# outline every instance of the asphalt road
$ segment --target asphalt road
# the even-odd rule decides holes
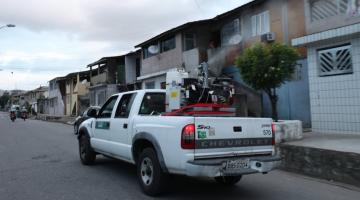
[[[72,127],[68,125],[29,120],[25,121],[17,120],[11,123],[7,113],[0,113],[0,200],[58,200],[62,199],[71,200],[81,199],[85,200],[124,199],[152,199],[142,194],[138,185],[134,166],[118,161],[99,156],[95,166],[82,166],[78,157],[77,141],[72,132]],[[245,176],[235,187],[228,188],[217,185],[214,181],[193,179],[177,176],[171,178],[168,191],[159,198],[165,199],[256,199],[277,200],[281,199],[318,200],[360,199],[360,188],[328,182],[281,171],[275,171],[267,175],[258,174]]]

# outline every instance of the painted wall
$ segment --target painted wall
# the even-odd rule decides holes
[[[119,93],[118,86],[115,84],[110,84],[106,85],[100,85],[94,86],[89,89],[90,93],[89,95],[90,97],[90,106],[102,106],[108,98],[114,94]],[[101,96],[104,95],[103,97]]]
[[[54,85],[53,88],[50,88],[49,86],[49,115],[54,116],[62,116],[65,114],[64,111],[64,107],[65,107],[60,90],[59,85],[56,81],[55,81],[50,82]],[[51,103],[50,105],[50,101],[53,101],[52,105]]]
[[[280,120],[301,120],[303,124],[303,127],[307,128],[311,127],[310,99],[309,94],[309,90],[308,69],[307,60],[303,59],[298,61],[299,65],[294,76],[296,76],[295,80],[286,83],[280,87],[277,91],[279,98],[277,106],[278,106],[278,112]],[[266,93],[263,93],[263,114],[267,117],[271,117],[271,104],[269,99]]]
[[[145,59],[142,59],[142,65],[141,76],[148,74],[154,73],[165,70],[178,67],[181,67],[183,62],[182,57],[182,37],[180,33],[176,34],[175,38],[176,42],[176,48],[159,54]]]
[[[312,130],[316,132],[327,133],[341,133],[360,134],[360,54],[360,37],[352,37],[348,37],[335,39],[308,46],[309,77],[310,89],[311,114],[312,120]],[[353,73],[344,75],[337,75],[321,77],[318,74],[318,70],[317,49],[350,42],[352,46],[351,53],[352,53]]]

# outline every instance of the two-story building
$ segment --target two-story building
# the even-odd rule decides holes
[[[360,0],[306,0],[304,4],[305,8],[306,30],[306,36],[296,38],[292,40],[292,45],[297,46],[303,46],[307,47],[309,71],[310,98],[311,108],[312,128],[314,132],[329,133],[349,133],[360,134],[360,28]]]
[[[63,100],[65,108],[65,115],[68,116],[77,116],[88,107],[89,107],[89,89],[90,85],[89,78],[89,71],[83,71],[81,72],[77,72],[71,73],[65,76],[64,79],[58,80],[60,84],[66,85],[65,86],[65,94]]]
[[[142,81],[142,88],[165,88],[165,75],[168,70],[175,68],[183,68],[191,74],[196,73],[196,69],[202,61],[208,62],[212,73],[218,75],[223,74],[233,77],[234,81],[238,82],[238,92],[246,94],[248,100],[249,112],[260,113],[264,116],[271,116],[271,107],[267,96],[257,92],[246,86],[242,80],[238,68],[234,66],[235,60],[238,55],[242,53],[244,49],[249,47],[257,42],[262,42],[269,43],[275,41],[290,44],[291,39],[305,35],[304,7],[303,0],[256,0],[210,19],[190,22],[164,32],[136,46],[142,49],[142,65],[141,76],[137,79]],[[279,117],[282,119],[301,119],[306,127],[310,127],[310,108],[308,88],[306,53],[305,48],[300,47],[299,50],[302,56],[293,81],[287,83],[279,89]]]
[[[41,86],[37,88],[29,91],[28,91],[20,96],[19,105],[22,107],[26,107],[26,109],[31,108],[30,110],[32,114],[39,113],[43,114],[48,112],[47,108],[48,98],[48,87],[46,86]]]
[[[124,71],[125,60],[123,56],[115,56],[111,57],[104,57],[99,60],[88,65],[87,67],[90,68],[90,81],[91,87],[89,88],[90,92],[90,105],[95,106],[93,105],[101,106],[106,100],[108,98],[115,93],[118,93],[120,90],[120,84],[122,84],[125,76],[125,69]]]
[[[66,96],[65,93],[65,84],[64,80],[66,80],[66,78],[64,77],[57,77],[49,81],[49,87],[48,108],[48,114],[52,116],[61,116],[65,115],[65,105],[64,101],[65,101],[64,97]]]
[[[132,90],[141,88],[141,86],[138,82],[136,78],[140,73],[141,66],[140,57],[140,51],[135,51],[124,55],[118,56],[108,57],[104,57],[97,61],[88,65],[88,68],[90,68],[90,81],[91,85],[90,90],[90,105],[95,105],[100,106],[112,95],[119,92]]]

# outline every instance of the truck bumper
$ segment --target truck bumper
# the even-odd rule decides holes
[[[194,177],[208,177],[229,176],[235,176],[248,174],[259,173],[265,173],[269,172],[274,169],[275,169],[280,165],[281,161],[281,156],[268,156],[264,157],[243,158],[243,157],[238,158],[214,159],[201,160],[189,161],[186,165],[186,175]],[[249,159],[249,163],[248,167],[230,171],[226,170],[226,162],[230,160],[241,160],[244,159]]]

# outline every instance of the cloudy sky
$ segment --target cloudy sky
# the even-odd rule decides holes
[[[16,28],[6,28],[0,29],[0,89],[33,89],[41,85],[46,85],[48,80],[72,72],[86,70],[86,65],[105,56],[121,55],[135,49],[134,46],[164,31],[189,21],[210,18],[246,3],[251,0],[134,0],[130,1],[108,0],[1,0],[0,13],[0,26],[8,24],[15,24]]]

